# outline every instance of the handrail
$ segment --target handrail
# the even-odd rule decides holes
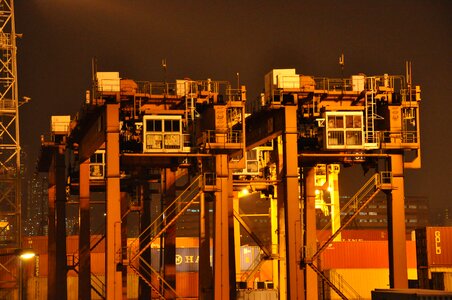
[[[163,224],[165,220],[165,216],[169,216],[173,212],[179,208],[177,205],[181,200],[186,198],[192,194],[193,190],[200,187],[202,180],[202,175],[198,175],[192,182],[173,202],[169,204],[161,214],[157,217],[154,220],[148,227],[144,229],[134,241],[130,244],[130,248],[138,241],[146,237],[150,237],[153,233],[152,228],[154,227],[158,227]]]
[[[157,278],[159,280],[163,283],[163,285],[167,287],[176,297],[177,299],[177,295],[178,295],[176,291],[160,274],[153,268],[149,262],[144,259],[141,256],[140,259],[139,257],[141,263],[142,261],[146,267],[152,272],[146,274],[150,276],[150,275],[154,274]]]
[[[200,190],[199,190],[196,195],[193,196],[189,202],[186,202],[186,205],[180,209],[180,211],[167,223],[166,223],[164,227],[157,232],[152,235],[153,232],[150,232],[149,236],[148,236],[150,239],[147,243],[146,247],[144,247],[130,259],[130,262],[134,260],[142,254],[145,250],[151,246],[152,242],[163,234],[168,228],[170,226],[177,220],[179,216],[183,214],[194,201],[195,199],[201,195],[202,191]],[[163,222],[159,225],[163,224]]]
[[[334,240],[334,239],[356,216],[375,196],[379,192],[381,188],[380,179],[380,175],[381,174],[377,173],[373,175],[349,201],[344,207],[351,210],[347,210],[344,220],[345,221],[317,250],[315,254],[308,260],[312,262],[328,247],[330,242]],[[351,215],[349,213],[353,211]]]
[[[341,207],[340,214],[336,215],[335,220],[336,221],[341,218],[341,217],[345,212],[345,216],[347,216],[356,206],[358,197],[364,193],[369,187],[379,182],[379,174],[377,173],[370,178],[368,180],[349,200],[345,205]],[[331,226],[332,222],[331,217],[329,221],[321,230],[321,232],[322,232]]]
[[[312,270],[318,274],[335,292],[344,300],[348,300],[348,299],[337,286],[332,283],[323,273],[323,272],[318,269],[313,263],[309,263],[308,265],[310,266]]]
[[[362,298],[356,290],[346,281],[342,275],[331,269],[329,271],[329,277],[330,281],[342,291],[346,294],[352,296],[348,298],[355,299],[362,299]]]
[[[152,282],[145,277],[144,277],[142,273],[141,274],[137,268],[136,270],[136,267],[132,265],[130,265],[131,270],[135,272],[140,278],[148,284],[154,292],[158,295],[159,299],[165,300],[166,299],[152,283]],[[149,275],[151,274],[146,274]]]

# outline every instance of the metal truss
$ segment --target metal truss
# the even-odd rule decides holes
[[[20,181],[22,176],[20,158],[19,127],[19,107],[17,82],[16,45],[16,37],[14,15],[14,0],[0,0],[0,252],[3,256],[7,256],[21,248],[21,202]],[[5,272],[0,272],[0,298],[17,293],[21,300],[20,277],[20,263],[18,258],[11,254],[11,257],[0,257],[0,267]]]

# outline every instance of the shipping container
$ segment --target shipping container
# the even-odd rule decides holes
[[[441,291],[428,290],[416,289],[385,289],[387,290],[381,289],[377,289],[374,291],[372,291],[372,300],[445,300],[452,299],[452,293]]]
[[[424,228],[416,229],[416,242],[418,262],[417,263],[419,268],[432,267],[452,267],[452,227],[426,227]]]
[[[341,241],[355,242],[356,241],[388,241],[388,234],[386,229],[361,229],[359,230],[345,230],[341,231]],[[327,240],[331,235],[331,230],[317,230],[317,238],[319,242],[323,242]]]
[[[389,268],[388,249],[388,241],[361,241],[359,242],[332,242],[321,255],[321,263],[322,269],[351,268],[361,269],[372,268]],[[407,255],[407,262],[408,268],[416,268],[415,242],[411,241],[406,241]]]

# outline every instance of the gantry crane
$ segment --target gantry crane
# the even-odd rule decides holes
[[[265,76],[265,90],[259,110],[245,118],[246,91],[244,86],[233,88],[225,81],[179,79],[174,83],[140,82],[121,78],[117,72],[95,72],[93,85],[77,118],[66,121],[66,131],[54,134],[54,140],[43,142],[40,169],[52,174],[57,191],[49,199],[59,219],[63,216],[65,182],[60,179],[65,169],[71,178],[71,188],[80,199],[80,238],[78,262],[72,265],[79,271],[79,295],[88,300],[91,288],[106,298],[121,298],[124,290],[127,266],[139,276],[140,296],[167,299],[177,298],[175,263],[176,220],[191,206],[199,207],[199,299],[236,299],[236,282],[244,280],[246,286],[256,273],[259,262],[246,274],[239,274],[238,249],[241,245],[240,228],[244,229],[261,249],[263,260],[273,260],[273,280],[279,299],[315,299],[317,295],[317,278],[321,276],[343,299],[348,297],[323,275],[316,262],[329,242],[339,238],[340,233],[378,192],[383,191],[388,195],[389,218],[391,286],[404,288],[407,284],[405,253],[403,169],[420,167],[419,111],[420,87],[412,87],[410,69],[407,77],[386,75],[376,76],[357,75],[347,79],[316,78],[297,74],[294,68],[273,70]],[[106,244],[106,279],[104,288],[96,289],[91,279],[89,255],[92,248],[89,219],[90,191],[95,185],[106,192],[105,240]],[[246,221],[240,205],[244,186],[256,192],[269,201],[271,247],[263,243]],[[338,176],[341,165],[364,164],[374,167],[376,171],[349,202],[338,212]],[[326,243],[316,246],[316,204],[335,217],[346,211],[346,217],[332,222],[332,232]],[[59,222],[49,240],[63,251],[49,254],[49,266],[63,265],[64,248],[59,234],[65,227]],[[127,228],[125,216],[135,212],[139,214],[140,234],[127,248],[125,239]],[[151,264],[151,245],[158,242],[164,251],[160,269]],[[65,166],[61,156],[68,151],[74,158],[69,166]],[[412,151],[415,158],[407,162],[404,158],[407,151]],[[209,258],[211,236],[213,240],[213,258],[211,266]],[[65,290],[56,284],[56,295],[64,296]],[[330,192],[330,203],[325,202],[325,195]]]

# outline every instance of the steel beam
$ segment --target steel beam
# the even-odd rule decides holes
[[[144,232],[151,224],[151,200],[149,187],[147,182],[143,181],[144,178],[142,178],[143,175],[140,171],[140,177],[138,189],[139,193],[140,205],[142,206],[142,210],[140,216],[140,232]],[[148,234],[139,237],[139,250],[145,249],[141,256],[146,260],[151,261],[151,247],[146,248],[150,241],[150,235],[146,235]],[[145,280],[141,277],[139,277],[139,299],[150,299],[151,295],[151,288]],[[153,273],[149,269],[148,271],[148,266],[140,262],[139,267],[140,273],[144,276],[149,276],[145,278],[149,282],[151,282],[151,278],[149,274]]]
[[[106,107],[106,248],[105,250],[106,254],[105,265],[106,275],[106,298],[114,300],[122,299],[122,274],[121,269],[117,266],[122,262],[121,243],[121,216],[120,193],[120,180],[119,157],[119,104],[107,104]]]
[[[304,276],[300,267],[302,243],[302,234],[301,230],[302,226],[301,210],[299,196],[298,164],[297,147],[297,106],[287,106],[282,109],[284,109],[284,129],[282,135],[283,150],[282,154],[282,168],[280,176],[281,183],[278,187],[278,197],[284,204],[285,226],[286,263],[287,283],[287,299],[305,299],[304,290]]]
[[[175,259],[176,253],[176,222],[173,222],[166,230],[164,234],[164,279],[175,291],[176,287],[176,263]],[[163,171],[163,189],[162,194],[165,207],[171,205],[176,197],[176,172],[166,168]],[[164,225],[174,220],[176,214],[172,213],[165,217]],[[175,294],[171,291],[165,291],[164,295],[166,299],[175,299]],[[162,284],[162,288],[164,288],[163,283]]]
[[[209,205],[205,198],[206,194],[201,192],[200,201],[200,221],[199,244],[199,257],[200,255],[199,264],[199,300],[208,300],[213,298],[212,274],[212,270],[210,262],[210,226],[209,209]]]
[[[316,224],[315,201],[315,168],[305,168],[305,172],[304,176],[305,182],[304,186],[305,200],[304,208],[305,228],[304,237],[305,235],[305,253],[306,257],[312,257],[317,250]],[[303,270],[305,271],[306,291],[306,299],[317,299],[318,295],[318,286],[317,273],[312,269],[307,267]],[[314,260],[312,263],[316,266],[317,264]]]
[[[52,159],[49,171],[49,189],[48,193],[49,207],[49,221],[48,244],[48,263],[49,267],[48,288],[48,299],[53,300],[62,299],[66,299],[67,295],[67,282],[66,278],[67,270],[66,245],[65,205],[66,201],[65,184],[65,164],[64,147],[55,146],[52,150]]]
[[[84,299],[91,300],[91,281],[90,248],[90,184],[89,180],[90,170],[89,158],[87,160],[80,162],[79,181],[79,231],[80,229],[79,238],[79,278],[78,291],[79,299]]]
[[[403,154],[393,154],[390,161],[391,165],[393,189],[387,194],[388,206],[388,236],[389,258],[389,264],[390,286],[392,288],[403,289],[408,288],[407,261],[406,258],[406,237],[404,195],[404,171]]]
[[[229,247],[228,224],[228,200],[229,190],[232,190],[232,180],[229,180],[228,167],[228,155],[222,154],[216,156],[216,187],[214,209],[214,221],[215,227],[214,234],[214,253],[213,257],[214,265],[214,299],[219,299],[226,300],[230,299],[230,288],[236,288],[234,287],[230,287],[229,276],[229,254]]]

